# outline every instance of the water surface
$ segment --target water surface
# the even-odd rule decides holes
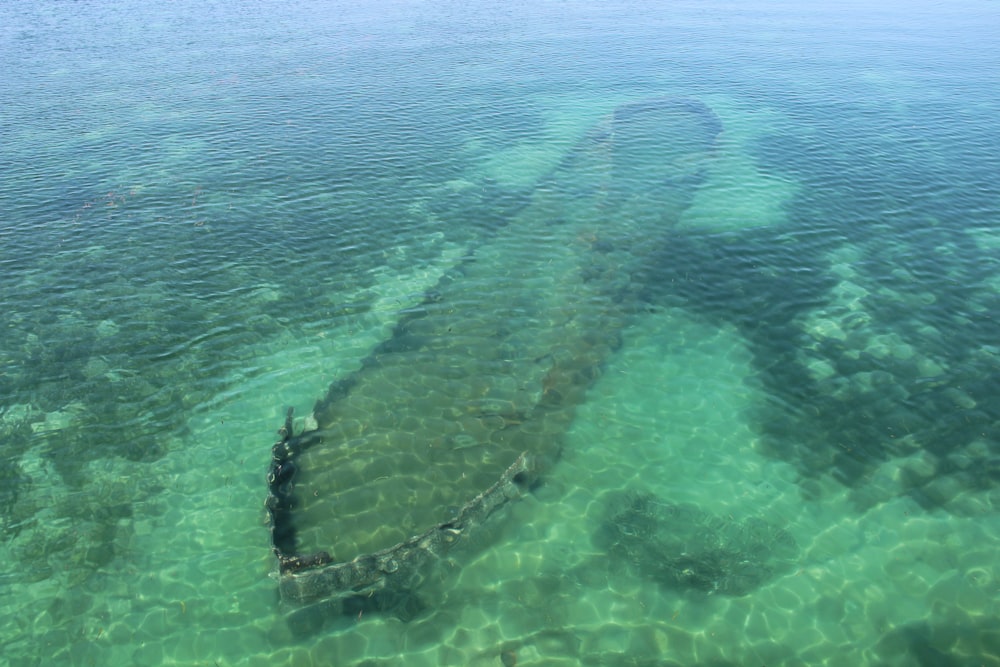
[[[1000,278],[998,90],[994,3],[973,0],[910,6],[659,3],[450,3],[170,5],[37,2],[0,8],[0,56],[6,83],[0,101],[0,289],[5,315],[0,335],[0,519],[3,527],[0,650],[10,665],[173,664],[583,665],[654,664],[1000,664],[999,568]],[[317,616],[279,602],[264,503],[270,447],[289,405],[303,419],[332,384],[359,372],[370,384],[350,410],[356,429],[395,413],[394,429],[434,437],[470,457],[482,432],[504,432],[524,402],[539,403],[558,349],[587,347],[585,380],[562,381],[580,392],[557,426],[560,455],[536,490],[507,508],[494,539],[463,555],[405,620],[391,614]],[[662,122],[637,123],[635,135],[594,137],[617,109],[665,98],[704,105],[721,126],[709,155],[683,161],[658,144]],[[488,322],[493,358],[476,354],[466,366],[418,368],[396,381],[364,369],[408,331],[426,339],[411,349],[431,351],[450,326]],[[607,173],[572,170],[572,157],[587,141]],[[458,381],[463,405],[446,392],[423,396],[421,377]],[[366,404],[380,382],[395,391],[391,407]],[[371,465],[399,466],[389,439]],[[396,518],[374,540],[404,535]]]

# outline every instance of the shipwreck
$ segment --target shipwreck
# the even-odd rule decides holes
[[[642,306],[636,277],[691,201],[723,126],[709,107],[695,99],[659,98],[621,105],[599,122],[534,189],[511,219],[483,234],[416,307],[403,314],[389,337],[372,351],[358,370],[336,381],[314,407],[307,428],[296,433],[291,409],[270,454],[266,505],[282,600],[293,604],[320,603],[345,613],[376,610],[407,616],[428,602],[421,592],[445,559],[460,568],[464,549],[477,549],[504,520],[509,505],[532,490],[558,460],[574,411],[621,342],[621,331]]]

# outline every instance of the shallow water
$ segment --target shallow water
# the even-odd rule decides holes
[[[0,58],[7,82],[0,96],[0,287],[5,313],[0,350],[0,550],[0,653],[8,664],[384,664],[388,665],[999,664],[1000,483],[1000,261],[997,55],[990,39],[999,14],[991,2],[874,9],[866,5],[593,3],[386,3],[375,9],[313,3],[224,5],[44,2],[0,7]],[[330,385],[356,373],[369,380],[350,407],[359,432],[395,413],[394,432],[435,433],[458,450],[481,456],[475,438],[508,425],[493,399],[539,401],[550,368],[540,352],[605,335],[568,418],[553,426],[561,455],[534,491],[505,509],[489,542],[454,556],[406,619],[375,613],[330,617],[280,602],[263,503],[271,443],[289,405],[304,419]],[[572,171],[566,163],[618,107],[665,98],[701,101],[722,124],[710,156],[659,169],[641,134],[617,138],[637,159],[617,162],[608,174]],[[454,322],[487,326],[497,358],[542,362],[422,370],[397,381],[364,369],[419,321],[432,342]],[[457,381],[464,406],[445,394],[420,395],[423,375]],[[398,394],[389,408],[368,403],[381,381]],[[665,201],[656,193],[684,186],[684,199]],[[641,184],[625,197],[614,182]]]

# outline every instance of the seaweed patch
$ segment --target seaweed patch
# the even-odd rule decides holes
[[[641,576],[673,590],[737,596],[747,595],[781,574],[792,569],[799,556],[799,548],[792,536],[782,529],[762,520],[752,518],[741,521],[716,516],[692,506],[667,503],[648,493],[627,493],[611,501],[606,515],[594,537],[595,544],[607,552],[614,563],[625,562]]]

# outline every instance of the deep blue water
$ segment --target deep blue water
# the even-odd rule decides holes
[[[4,534],[0,597],[0,655],[10,664],[384,664],[388,665],[999,664],[1000,502],[1000,128],[1000,58],[995,47],[1000,8],[984,0],[912,5],[606,2],[464,3],[8,3],[0,6],[0,300],[0,522]],[[344,440],[302,466],[337,460],[332,478],[301,477],[302,490],[357,483],[356,515],[307,534],[341,553],[421,531],[427,518],[400,508],[422,492],[454,511],[466,473],[505,467],[511,432],[559,445],[538,486],[499,515],[490,541],[452,556],[402,613],[363,607],[347,615],[280,601],[264,503],[274,433],[294,405],[297,431],[311,426],[310,408],[326,396],[315,417]],[[381,479],[401,474],[392,492],[371,491]]]

